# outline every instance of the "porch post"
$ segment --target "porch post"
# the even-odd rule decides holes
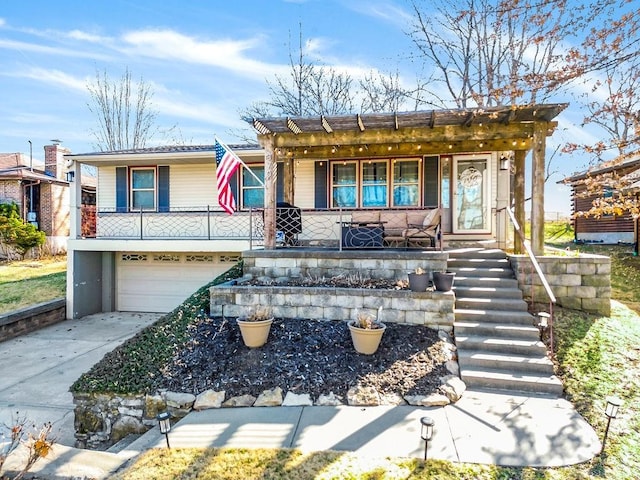
[[[515,169],[514,178],[514,216],[519,224],[520,228],[524,229],[525,219],[525,165],[526,151],[518,150],[514,152],[514,165]],[[524,247],[520,236],[514,232],[514,250],[516,254],[522,254],[524,251]]]
[[[536,122],[533,135],[532,166],[532,193],[531,216],[531,246],[533,254],[537,256],[544,254],[544,194],[546,137],[547,127],[546,123]]]
[[[264,164],[265,172],[264,181],[265,185],[264,194],[264,248],[267,250],[275,249],[276,215],[276,191],[277,167],[274,144],[272,140],[268,139],[263,146],[265,150],[265,159]]]
[[[283,193],[284,201],[290,203],[288,204],[294,205],[294,188],[293,188],[295,172],[295,158],[289,158],[285,160],[284,169],[284,179],[283,177],[284,192]]]

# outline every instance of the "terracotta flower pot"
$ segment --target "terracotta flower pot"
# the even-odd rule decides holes
[[[263,346],[267,341],[273,319],[273,318],[263,320],[251,321],[240,318],[236,320],[240,329],[243,340],[246,346],[250,348],[255,348]]]
[[[387,325],[379,322],[380,328],[368,329],[357,327],[354,321],[350,321],[348,324],[355,350],[359,353],[367,355],[374,354],[377,350]]]

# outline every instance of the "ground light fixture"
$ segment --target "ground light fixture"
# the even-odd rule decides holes
[[[160,432],[165,435],[166,440],[167,448],[170,448],[169,439],[168,435],[171,429],[170,420],[171,416],[169,412],[165,411],[160,413],[156,416],[159,426]]]
[[[616,397],[608,397],[606,406],[605,410],[605,414],[608,418],[606,427],[602,443],[602,449],[601,447],[600,456],[604,453],[606,441],[607,439],[611,421],[612,419],[617,417],[617,415],[619,408],[622,404],[622,400]]]
[[[425,441],[424,456],[424,460],[426,463],[427,457],[428,443],[431,439],[433,435],[434,426],[435,422],[431,417],[423,417],[420,419],[421,425],[421,439]]]
[[[550,314],[546,312],[540,312],[536,315],[538,315],[538,322],[537,326],[540,332],[540,339],[542,342],[543,338],[543,334],[545,330],[549,327],[549,324]]]

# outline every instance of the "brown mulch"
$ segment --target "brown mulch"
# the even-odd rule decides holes
[[[440,383],[440,377],[446,375],[443,341],[439,339],[437,331],[423,326],[400,325],[388,323],[380,347],[374,355],[361,355],[354,350],[346,322],[302,319],[275,319],[266,346],[251,350],[244,345],[235,319],[203,318],[190,329],[191,337],[186,347],[181,349],[164,371],[162,388],[196,394],[208,389],[226,391],[226,398],[246,394],[259,395],[262,391],[279,387],[285,392],[307,393],[315,400],[321,395],[332,393],[345,397],[348,389],[356,385],[373,386],[382,394],[423,395],[436,391]]]

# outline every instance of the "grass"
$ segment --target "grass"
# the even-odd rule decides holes
[[[4,313],[22,308],[38,303],[66,296],[66,256],[57,256],[43,259],[15,261],[10,263],[0,263],[0,313]]]
[[[157,479],[211,479],[222,480],[239,478],[269,480],[299,479],[408,480],[434,479],[503,480],[565,480],[590,479],[637,480],[640,469],[640,327],[639,311],[640,301],[640,258],[632,255],[629,247],[579,246],[581,251],[612,256],[612,315],[605,317],[560,308],[556,309],[555,343],[559,372],[564,382],[567,396],[602,439],[606,420],[604,415],[605,397],[614,394],[625,400],[618,417],[612,421],[605,454],[583,464],[556,468],[509,468],[490,465],[460,464],[430,459],[426,464],[417,459],[377,457],[364,457],[349,453],[327,451],[305,454],[297,450],[277,449],[248,450],[244,449],[156,449],[145,452],[128,468],[113,478],[118,480]],[[549,236],[555,236],[557,247],[576,249],[572,242],[573,234],[559,223],[549,229]]]

